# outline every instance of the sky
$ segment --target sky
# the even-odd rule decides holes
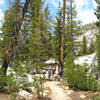
[[[76,7],[77,13],[78,11],[77,16],[77,18],[79,21],[80,19],[83,25],[90,23],[98,21],[97,20],[96,16],[94,14],[94,9],[95,9],[97,5],[95,1],[96,0],[75,0]],[[52,17],[53,16],[56,16],[58,4],[59,1],[62,5],[63,0],[46,0],[46,5],[47,3],[51,12]],[[4,11],[8,8],[9,3],[7,2],[10,0],[0,0],[0,20],[2,20],[4,15]]]

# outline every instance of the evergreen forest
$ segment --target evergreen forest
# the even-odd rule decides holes
[[[0,14],[3,13],[0,19],[0,100],[100,100],[100,0],[58,0],[0,0]],[[86,9],[87,13],[84,12]],[[88,6],[84,5],[87,4]]]

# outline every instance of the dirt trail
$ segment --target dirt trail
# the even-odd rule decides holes
[[[51,92],[51,93],[49,97],[53,100],[73,100],[66,94],[65,94],[64,90],[58,86],[57,87],[57,82],[53,81],[48,81],[50,82],[46,82],[45,85],[45,86],[50,88]]]
[[[4,94],[0,94],[0,100],[10,100],[10,97],[9,96]]]

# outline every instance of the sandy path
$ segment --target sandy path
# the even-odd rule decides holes
[[[0,94],[0,100],[10,100],[10,97],[9,96],[4,94]]]
[[[45,85],[45,86],[50,88],[51,90],[50,98],[53,100],[71,100],[71,98],[66,94],[65,93],[63,89],[58,86],[57,87],[57,82],[53,81],[48,81],[50,82],[46,82]]]

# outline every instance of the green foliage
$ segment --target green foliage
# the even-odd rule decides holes
[[[33,82],[29,82],[27,74],[27,65],[26,67],[27,63],[26,65],[25,62],[16,61],[16,62],[13,66],[12,64],[10,71],[9,69],[9,73],[8,75],[4,77],[0,74],[1,75],[0,78],[0,92],[9,93],[11,94],[11,100],[15,100],[16,94],[19,90],[20,89],[24,89],[24,87],[28,87],[30,86],[34,87],[35,90],[39,98],[43,98],[43,82],[41,77],[38,78],[36,77],[33,78]],[[39,71],[40,73],[40,68]]]
[[[89,49],[89,54],[91,54],[95,52],[95,42],[94,44],[93,39],[91,39],[91,41]]]
[[[86,90],[90,90],[94,91],[97,90],[97,82],[94,77],[88,75],[87,70],[86,68],[82,66],[78,66],[74,65],[74,63],[70,60],[68,60],[66,65],[64,66],[66,67],[65,70],[66,68],[65,73],[66,78],[67,76],[67,80],[69,87],[70,87],[74,89]]]
[[[62,9],[60,4],[59,2],[58,10],[56,18],[55,26],[54,27],[55,31],[54,29],[54,37],[53,35],[54,42],[54,44],[55,48],[54,46],[55,51],[54,49],[55,54],[55,58],[59,61],[60,61],[60,53],[61,45],[61,41],[62,27]]]
[[[5,54],[5,50],[6,50],[11,37],[16,34],[13,34],[13,32],[15,28],[15,26],[19,20],[20,11],[21,7],[20,0],[15,0],[11,6],[12,7],[8,7],[10,8],[6,10],[4,14],[4,21],[2,22],[2,26],[0,30],[2,31],[2,36],[3,40],[1,42],[1,46],[0,44],[1,52],[0,50],[1,54],[1,56],[0,54],[1,58],[3,58]]]
[[[99,21],[96,22],[96,24],[99,28],[100,27],[100,0],[95,0],[97,4],[97,8],[95,10],[95,14],[97,17],[97,18]]]
[[[83,37],[81,49],[81,54],[83,55],[87,55],[88,53],[87,40],[85,36],[85,34]]]
[[[94,95],[89,99],[92,100],[100,100],[100,99],[99,95],[96,94]]]
[[[12,94],[11,92],[11,100],[16,100],[17,95],[14,91]]]
[[[27,68],[25,67],[25,63],[20,62],[16,62],[11,68],[8,73],[10,73],[8,75],[4,77],[0,74],[1,75],[0,78],[0,84],[1,82],[0,87],[0,91],[11,93],[12,92],[17,92],[19,89],[24,87],[25,86],[29,86],[30,84],[30,82],[28,82],[28,77],[26,73],[27,73]]]
[[[18,92],[19,89],[22,88],[29,86],[34,86],[35,89],[38,95],[38,96],[43,97],[42,80],[42,79],[33,78],[34,82],[32,83],[28,82],[28,78],[27,74],[30,67],[30,65],[32,69],[34,67],[36,68],[38,73],[40,73],[40,69],[44,66],[44,61],[48,59],[48,58],[52,56],[51,35],[50,30],[51,26],[51,22],[50,24],[51,18],[50,13],[48,7],[48,6],[44,8],[43,5],[44,1],[42,0],[33,0],[35,1],[31,2],[30,7],[28,10],[29,11],[26,15],[19,34],[18,41],[16,41],[16,47],[13,48],[12,56],[9,65],[11,68],[10,74],[4,77],[0,74],[0,91],[2,92],[6,92],[13,93]],[[0,35],[3,39],[4,40],[0,40],[0,44],[3,44],[1,45],[0,46],[0,57],[2,57],[3,58],[5,54],[5,51],[9,42],[11,37],[16,34],[12,34],[16,25],[19,20],[20,12],[21,12],[20,8],[21,8],[20,0],[15,0],[9,9],[5,11],[4,22],[2,23],[1,32],[2,30],[2,35]],[[12,100],[15,100],[13,99],[17,96],[14,94],[12,94]]]
[[[7,78],[2,76],[1,71],[0,72],[0,92],[5,92],[6,90],[5,89],[6,84],[7,86],[6,82]]]
[[[69,56],[73,56],[72,59],[74,60],[76,55],[77,55],[76,51],[77,53],[80,46],[80,43],[78,42],[76,42],[77,37],[81,35],[82,35],[83,31],[82,33],[81,26],[81,22],[79,20],[75,20],[77,19],[77,13],[75,9],[76,9],[75,0],[68,0],[67,3],[68,1],[67,6],[67,22],[66,20],[67,24],[66,22],[65,38],[65,57],[69,58]]]
[[[96,46],[97,58],[98,68],[99,76],[100,74],[100,30],[99,32],[96,39]],[[98,21],[96,23],[97,27],[100,28],[100,0],[95,0],[97,4],[97,8],[95,10],[95,14],[97,17]]]
[[[97,36],[96,42],[96,46],[97,58],[98,65],[99,71],[100,69],[100,32]]]
[[[35,77],[34,76],[34,80],[33,85],[36,92],[38,96],[38,97],[43,98],[43,84],[41,76],[40,79],[39,79]]]
[[[11,73],[7,76],[3,77],[0,73],[0,88],[1,90],[5,89],[6,91],[8,88],[9,92],[15,92],[19,90],[19,88],[30,85],[27,79],[27,72],[29,72],[29,68],[36,68],[38,73],[40,73],[40,69],[44,66],[44,61],[48,59],[52,55],[51,36],[50,30],[51,26],[51,22],[50,24],[51,18],[50,13],[48,7],[49,6],[44,7],[44,1],[46,0],[34,0],[33,3],[32,1],[28,10],[29,11],[26,15],[20,31],[18,41],[16,41],[16,47],[13,48],[13,50],[11,60],[9,66],[10,64],[11,69]],[[0,56],[3,58],[5,54],[5,51],[9,42],[11,37],[16,34],[12,34],[16,25],[19,20],[20,13],[21,11],[21,7],[20,0],[15,0],[10,6],[8,10],[5,11],[4,22],[2,23],[1,32],[2,30],[2,35],[0,35],[3,39],[4,40],[0,40],[0,44],[3,44],[1,45],[0,46]]]
[[[32,64],[32,68],[33,66],[36,70],[36,72],[38,68],[43,66],[44,65],[44,61],[48,59],[50,56],[51,58],[52,52],[51,53],[52,49],[51,42],[50,25],[51,24],[50,22],[51,18],[50,13],[47,5],[44,9],[43,7],[44,7],[42,0],[36,0],[32,2],[32,6],[31,4],[29,11],[30,9],[30,13],[29,17],[31,26],[28,28],[30,28],[30,32],[28,38],[28,43],[27,45],[29,49],[28,55],[29,53],[29,58],[28,56],[30,63]],[[34,6],[34,10],[33,8]]]

